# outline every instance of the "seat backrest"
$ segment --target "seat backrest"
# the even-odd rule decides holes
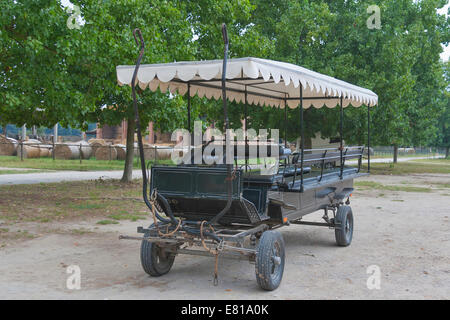
[[[310,153],[304,153],[303,157],[304,165],[311,166],[315,164],[322,164],[333,163],[337,161],[340,161],[341,153],[338,149],[337,151],[318,152]],[[361,157],[362,153],[362,149],[356,149],[346,150],[344,149],[343,155],[344,159],[353,159]],[[296,153],[292,159],[293,164],[301,162],[301,153]]]
[[[362,156],[362,152],[364,152],[360,149],[355,149],[351,150],[348,150],[345,154],[345,159],[351,159],[360,158]]]

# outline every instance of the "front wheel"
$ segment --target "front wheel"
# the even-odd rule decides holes
[[[142,240],[140,253],[141,263],[143,268],[146,273],[153,277],[158,277],[163,275],[169,272],[174,262],[175,255],[166,251],[161,248],[158,244],[150,242],[146,240]]]
[[[259,285],[262,289],[270,291],[275,290],[280,285],[283,275],[285,260],[285,250],[284,241],[281,234],[276,231],[265,231],[261,237],[256,251],[256,262],[255,264],[256,278]]]
[[[353,217],[352,210],[350,206],[340,206],[337,211],[335,219],[336,226],[335,229],[335,233],[336,243],[340,246],[348,246],[351,244],[353,231]]]

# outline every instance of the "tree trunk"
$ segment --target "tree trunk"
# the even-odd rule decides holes
[[[395,144],[394,147],[393,162],[396,163],[397,163],[398,157],[398,146],[399,145]]]
[[[449,152],[450,146],[448,146],[446,147],[445,158],[447,159],[449,156]]]
[[[6,138],[7,136],[7,130],[6,126],[7,125],[3,126],[3,133]]]
[[[127,121],[127,127],[126,150],[126,154],[124,170],[121,182],[131,182],[132,180],[132,175],[134,155],[134,141],[135,125],[135,121],[133,116],[130,116]]]

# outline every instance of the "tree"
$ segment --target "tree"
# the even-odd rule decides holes
[[[0,116],[3,123],[13,123],[20,126],[26,123],[30,125],[44,125],[51,126],[59,121],[64,125],[78,126],[82,119],[82,115],[92,108],[92,104],[87,104],[83,95],[81,84],[77,84],[75,76],[70,75],[66,59],[73,53],[69,46],[71,42],[71,33],[66,25],[67,15],[56,1],[1,1],[0,6]]]
[[[379,105],[371,110],[372,116],[372,140],[375,144],[392,145],[396,148],[400,145],[430,143],[436,132],[435,120],[440,110],[435,98],[440,90],[440,80],[442,76],[439,66],[439,55],[442,50],[440,44],[449,42],[448,21],[436,13],[436,8],[442,7],[446,1],[429,0],[415,1],[410,0],[392,1],[346,1],[340,0],[306,1],[283,1],[278,11],[271,11],[278,1],[255,0],[256,7],[254,20],[267,23],[255,26],[275,42],[276,51],[272,53],[271,58],[294,63],[357,85],[371,89],[379,95]],[[305,112],[306,137],[312,137],[319,129],[324,137],[334,137],[337,133],[338,113],[327,110],[316,110],[311,108]],[[364,144],[367,138],[367,108],[346,108],[344,114],[344,136],[349,143]],[[381,29],[370,30],[367,26],[367,6],[377,4],[381,9]],[[325,130],[317,127],[319,123]]]
[[[221,57],[223,48],[220,29],[222,21],[228,24],[232,47],[231,56],[251,54],[256,51],[263,55],[271,43],[260,38],[250,22],[250,13],[254,8],[248,0],[242,1],[231,0],[227,1],[210,0],[206,1],[149,1],[145,0],[129,1],[124,0],[99,2],[95,0],[81,1],[73,0],[73,4],[79,6],[84,25],[71,29],[67,27],[68,14],[58,2],[40,0],[0,3],[1,34],[0,83],[0,118],[6,123],[52,126],[56,122],[74,127],[85,127],[89,121],[112,125],[118,124],[124,119],[128,119],[127,146],[127,158],[122,181],[129,181],[131,177],[134,135],[135,130],[130,88],[117,86],[115,66],[123,64],[134,64],[138,51],[131,32],[138,26],[141,30],[147,46],[142,63],[156,63]],[[186,101],[181,97],[159,92],[152,93],[147,90],[137,90],[142,127],[151,120],[155,122],[155,127],[164,130],[171,130],[186,124]],[[193,111],[194,120],[218,104],[194,98]],[[255,42],[261,43],[257,48]]]
[[[435,145],[442,148],[445,148],[445,157],[448,158],[449,157],[450,143],[450,65],[448,60],[443,65],[445,80],[445,87],[442,93],[438,99],[439,103],[442,107],[443,111],[441,115],[437,120],[438,133],[436,139]]]
[[[0,1],[0,123],[7,123],[51,126],[58,121],[65,126],[84,128],[89,121],[115,125],[128,118],[127,160],[123,180],[131,180],[131,165],[134,130],[132,105],[130,88],[117,86],[115,67],[121,64],[134,64],[138,51],[131,32],[136,26],[141,29],[147,46],[143,63],[160,63],[184,60],[215,59],[223,57],[223,47],[220,28],[222,22],[227,23],[230,41],[230,57],[254,56],[291,62],[373,90],[379,94],[379,106],[372,110],[373,142],[381,145],[424,144],[437,139],[437,118],[444,108],[442,97],[442,69],[439,65],[440,44],[449,41],[448,20],[437,14],[435,9],[445,4],[445,0],[356,1],[330,0],[232,0],[176,1],[137,0],[71,1],[79,6],[85,23],[81,28],[68,29],[67,22],[69,15],[58,2],[42,0]],[[143,127],[151,119],[157,128],[168,130],[186,126],[186,98],[138,89],[138,97]],[[309,108],[305,113],[306,135],[308,139],[320,131],[324,137],[336,137],[339,111]],[[361,144],[366,141],[366,108],[346,108],[344,129],[347,142]],[[250,124],[256,128],[280,128],[284,118],[283,109],[249,106]],[[193,97],[192,102],[192,120],[202,119],[209,123],[223,124],[221,103]],[[368,4],[381,6],[382,30],[369,30],[366,25]],[[297,138],[299,130],[299,111],[288,110],[288,139]],[[240,127],[244,112],[242,105],[230,103],[231,126]]]
[[[136,27],[140,27],[148,45],[143,63],[166,62],[193,58],[192,30],[186,19],[186,14],[179,1],[105,1],[101,2],[93,1],[72,1],[75,5],[79,5],[85,25],[80,28],[69,29],[66,23],[69,16],[57,1],[21,1],[1,3],[1,43],[0,94],[2,98],[0,109],[2,121],[20,125],[24,123],[50,126],[57,122],[75,127],[85,127],[88,121],[93,121],[108,124],[119,124],[123,118],[128,119],[127,160],[123,180],[128,182],[131,178],[132,152],[134,137],[134,117],[131,105],[130,88],[117,86],[115,67],[120,64],[134,64],[137,51],[131,31]],[[176,109],[180,107],[180,99],[170,99],[167,94],[146,95],[142,93],[140,97],[142,120],[148,122],[150,116],[160,113],[164,116],[155,117],[157,127],[167,128],[165,119],[172,113],[178,114]]]

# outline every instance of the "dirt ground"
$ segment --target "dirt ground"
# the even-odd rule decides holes
[[[374,186],[364,183],[354,192],[351,205],[354,213],[355,227],[352,245],[346,248],[336,247],[334,237],[334,231],[326,228],[293,225],[280,229],[286,244],[286,264],[282,284],[277,290],[270,292],[261,291],[256,284],[254,266],[245,261],[219,259],[219,285],[215,287],[212,281],[214,259],[206,257],[177,256],[171,273],[159,278],[152,278],[145,274],[140,265],[139,256],[140,242],[134,241],[118,240],[119,234],[136,235],[136,226],[148,225],[150,220],[133,222],[125,221],[112,225],[98,225],[94,219],[68,223],[47,223],[41,236],[10,243],[0,249],[0,299],[288,299],[450,299],[450,175],[440,174],[420,174],[407,176],[374,176],[358,179],[367,182],[375,182]],[[66,282],[69,276],[66,272],[68,265],[79,265],[81,272],[81,288],[77,290],[67,289]],[[380,289],[368,289],[367,280],[372,274],[367,273],[367,268],[375,264],[380,270]],[[30,230],[38,234],[42,224],[28,222],[14,225],[14,229]],[[310,221],[320,221],[321,211],[304,218]],[[431,192],[417,192],[407,186],[431,188]],[[380,185],[391,187],[383,189]]]

